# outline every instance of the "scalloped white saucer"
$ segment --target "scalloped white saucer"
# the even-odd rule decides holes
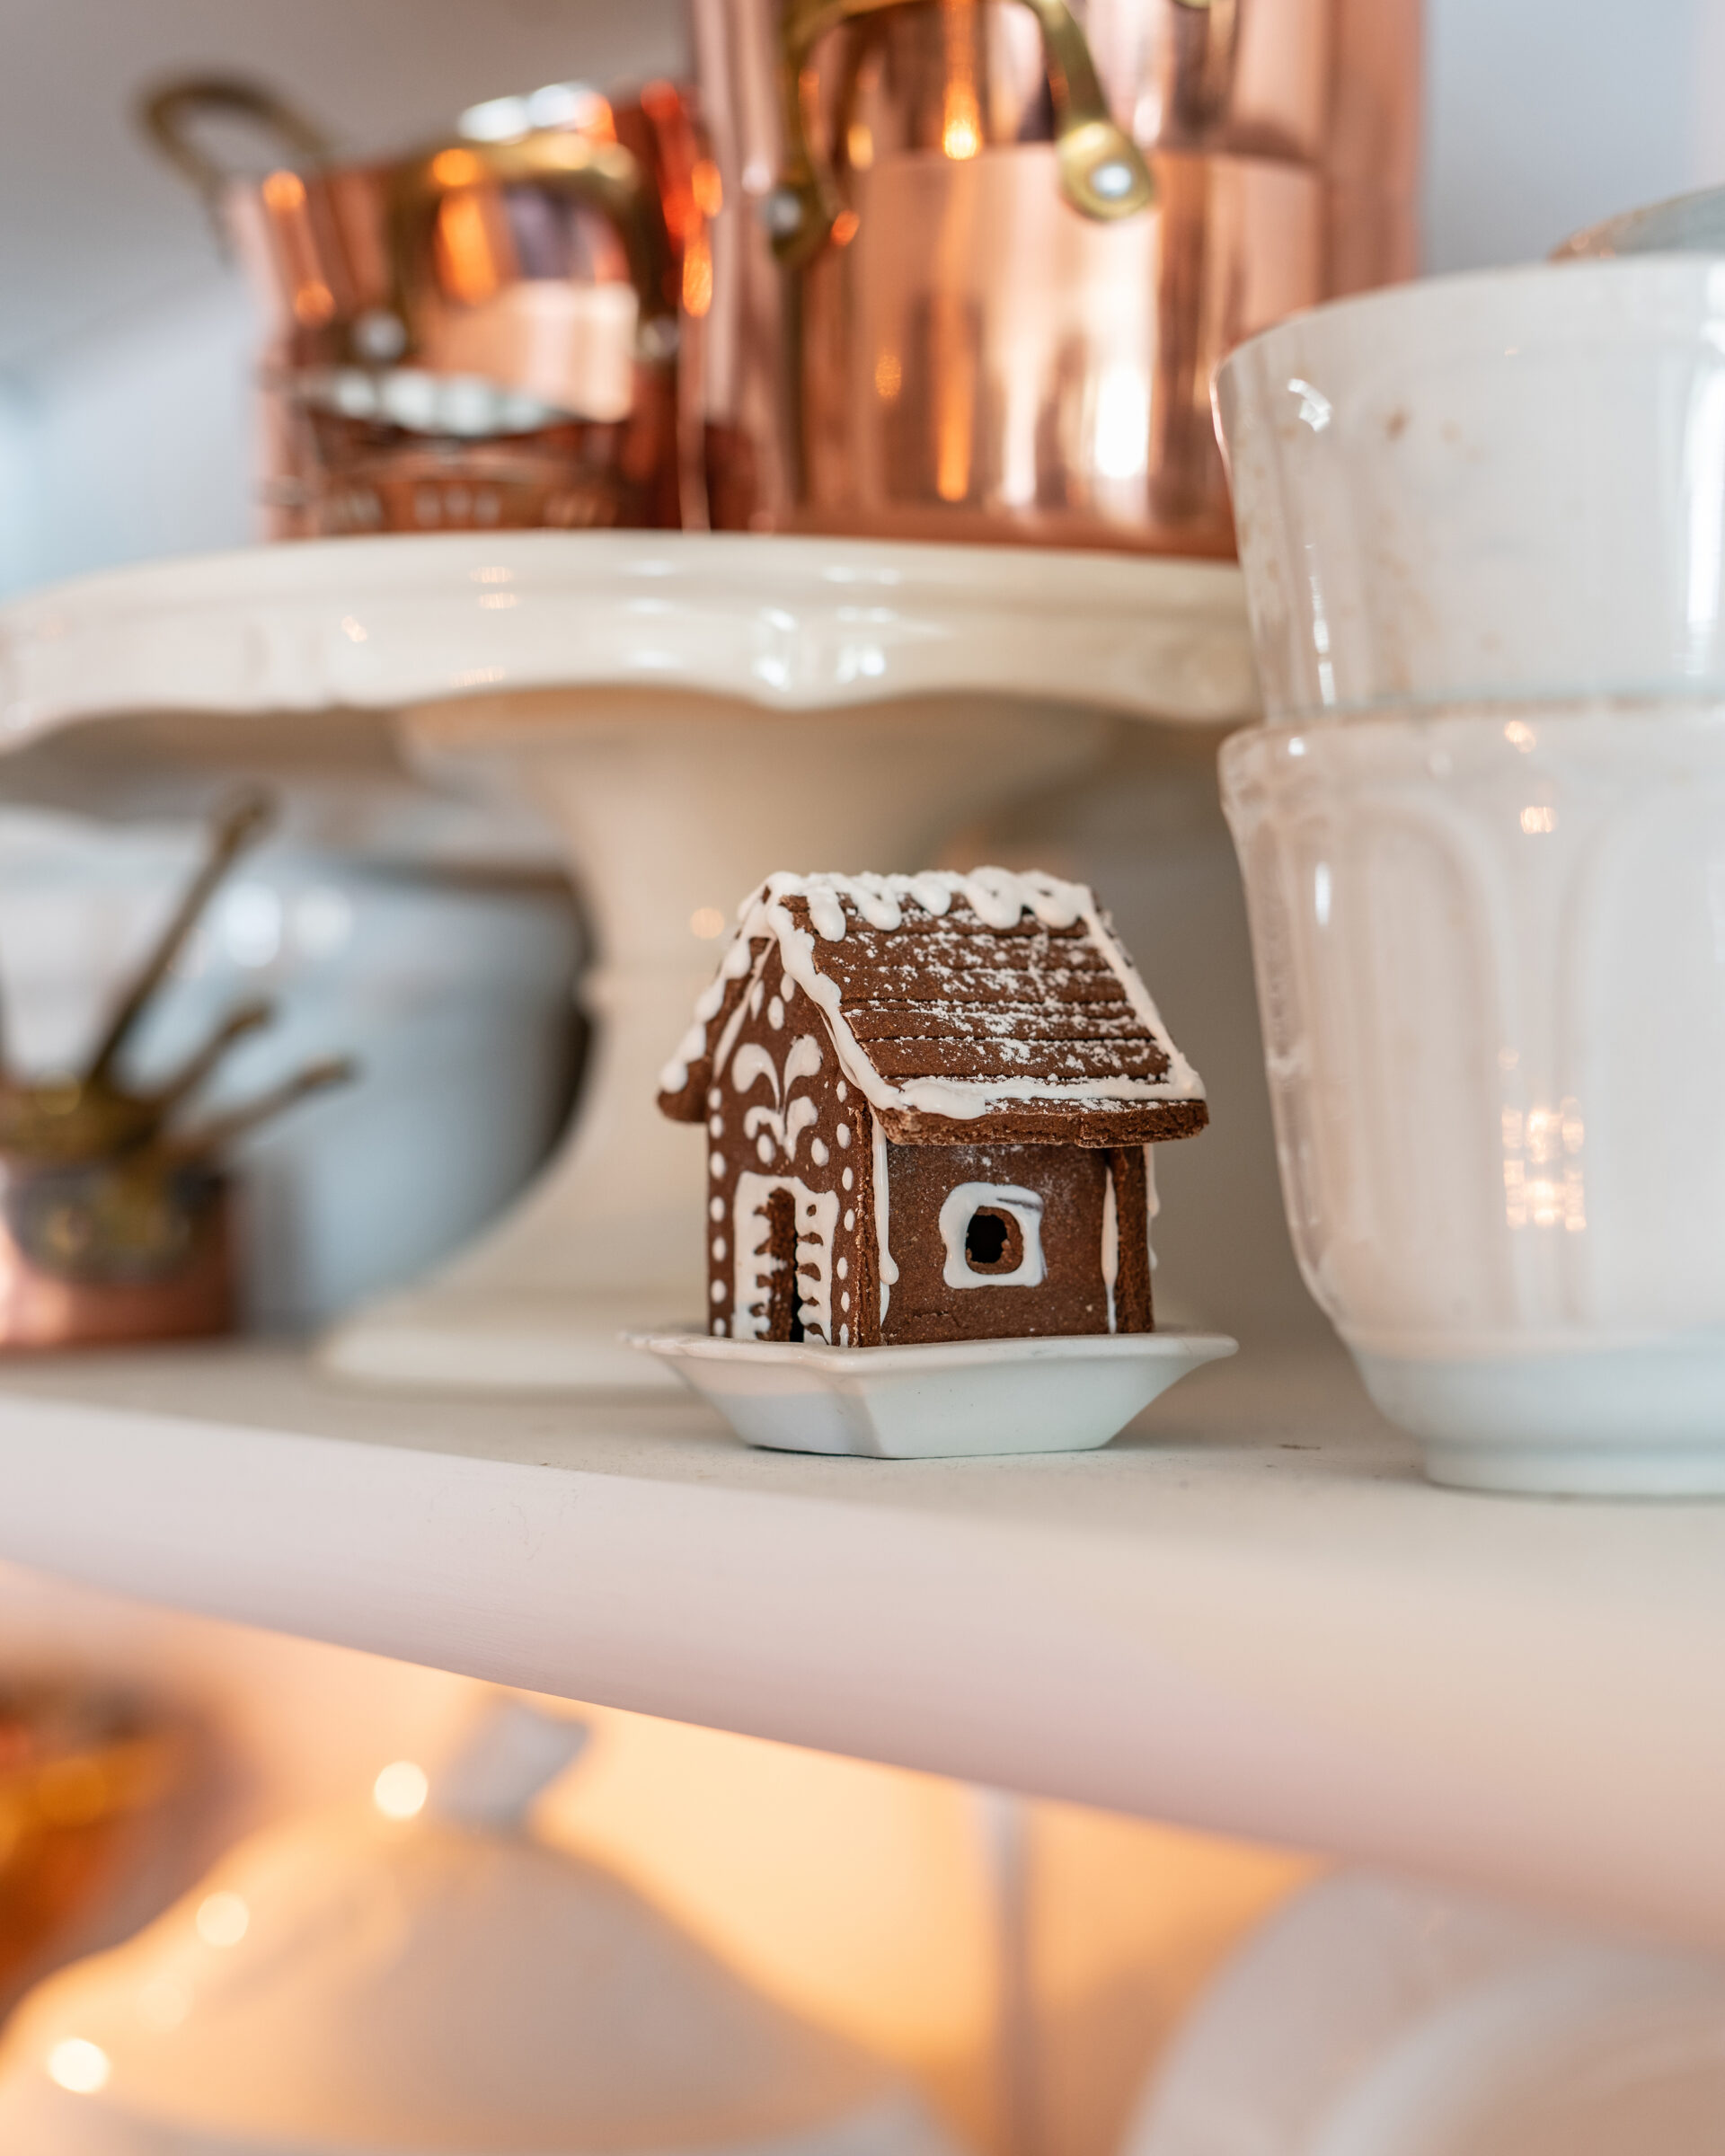
[[[756,1446],[808,1453],[902,1459],[1077,1452],[1103,1446],[1138,1413],[1191,1369],[1237,1352],[1237,1342],[1225,1336],[1172,1332],[1004,1339],[850,1349],[817,1343],[728,1339],[689,1332],[624,1335],[630,1344],[662,1360],[721,1412],[739,1436]]]

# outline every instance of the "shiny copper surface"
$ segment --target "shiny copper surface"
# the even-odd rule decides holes
[[[1414,268],[1420,0],[1071,0],[1070,13],[1109,113],[1146,155],[1154,199],[1118,214],[1073,185],[1074,70],[1059,63],[1062,8],[1041,0],[694,0],[704,116],[724,183],[703,375],[711,505],[715,526],[1217,553],[1233,551],[1226,490],[1208,405],[1211,368],[1235,342],[1305,304],[1410,274]]]
[[[232,1330],[235,1317],[234,1252],[227,1188],[221,1178],[183,1171],[164,1175],[100,1163],[46,1171],[0,1162],[0,1353],[52,1351],[216,1336]]]
[[[164,1824],[164,1812],[187,1778],[190,1754],[189,1733],[164,1722],[124,1698],[56,1685],[9,1686],[0,1693],[0,2013],[10,2008],[28,1981],[88,1937],[93,1917],[98,1938],[106,1927],[99,1918],[124,1913],[130,1877],[148,1856],[152,1831]]]
[[[205,190],[265,309],[270,498],[279,535],[424,528],[700,524],[703,519],[697,414],[679,407],[679,310],[698,323],[712,275],[702,200],[714,199],[687,102],[671,84],[651,84],[624,105],[596,98],[582,121],[506,140],[451,142],[407,158],[363,163],[330,162],[316,129],[252,84],[203,82],[175,84],[152,99],[146,117],[163,149]],[[292,160],[256,180],[224,175],[196,150],[192,123],[209,111],[236,112],[278,137]]]

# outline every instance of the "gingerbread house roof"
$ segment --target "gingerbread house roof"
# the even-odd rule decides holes
[[[715,1063],[722,1064],[758,969],[775,947],[788,977],[821,1009],[844,1075],[868,1099],[886,1137],[898,1144],[1013,1142],[1119,1145],[1191,1135],[1208,1119],[1202,1082],[1170,1038],[1146,988],[1088,888],[1035,872],[980,869],[969,875],[774,875],[739,909],[739,927],[661,1084],[660,1107],[670,1117],[701,1119]]]

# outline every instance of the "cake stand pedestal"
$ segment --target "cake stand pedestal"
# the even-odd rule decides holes
[[[703,1156],[697,1135],[657,1116],[657,1074],[684,1032],[739,898],[773,868],[916,870],[973,822],[1099,755],[1115,715],[1231,722],[1253,711],[1252,667],[1237,572],[1225,566],[1075,554],[707,535],[512,534],[308,543],[94,578],[0,610],[0,734],[79,781],[74,721],[103,719],[109,748],[130,728],[151,756],[244,763],[248,741],[279,743],[283,714],[305,714],[308,738],[340,738],[340,713],[389,713],[404,778],[510,799],[536,813],[564,850],[597,949],[581,992],[596,1036],[573,1129],[534,1189],[471,1250],[429,1282],[357,1314],[325,1343],[329,1366],[369,1382],[531,1390],[650,1388],[677,1382],[616,1336],[699,1321],[703,1288]]]

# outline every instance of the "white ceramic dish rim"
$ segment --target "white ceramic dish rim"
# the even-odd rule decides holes
[[[1229,1335],[1170,1330],[1144,1333],[1020,1337],[947,1342],[839,1348],[822,1343],[728,1339],[694,1330],[668,1333],[625,1332],[620,1336],[628,1345],[666,1357],[800,1367],[817,1371],[832,1383],[871,1374],[889,1375],[936,1367],[996,1366],[1003,1363],[1057,1359],[1141,1360],[1194,1356],[1220,1361],[1238,1352],[1238,1342]]]
[[[1330,301],[1291,314],[1233,348],[1212,375],[1212,406],[1219,406],[1224,384],[1279,345],[1296,345],[1314,334],[1347,334],[1359,350],[1373,349],[1370,325],[1376,318],[1423,317],[1434,325],[1453,326],[1462,318],[1458,303],[1497,296],[1506,300],[1534,292],[1555,293],[1574,305],[1564,312],[1595,313],[1615,284],[1637,288],[1635,303],[1624,305],[1617,321],[1637,340],[1662,333],[1661,317],[1646,303],[1666,291],[1686,303],[1673,317],[1676,326],[1700,337],[1703,326],[1694,320],[1695,287],[1712,304],[1710,287],[1720,287],[1720,305],[1725,307],[1725,254],[1675,250],[1635,255],[1586,257],[1500,266],[1422,278]],[[1550,316],[1543,327],[1558,326]]]
[[[629,688],[731,696],[772,712],[846,708],[928,694],[1039,700],[1198,725],[1241,722],[1258,710],[1243,578],[1235,563],[1116,553],[735,534],[524,531],[392,535],[295,542],[104,570],[0,605],[0,747],[13,748],[77,721],[160,711],[226,715],[400,708],[528,690]]]

